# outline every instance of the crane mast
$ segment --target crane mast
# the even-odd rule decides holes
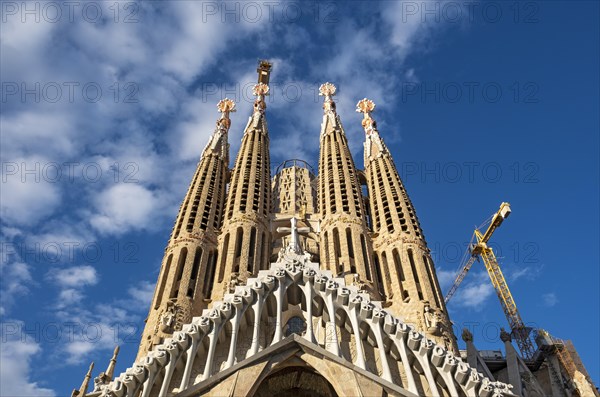
[[[488,247],[487,243],[495,231],[511,213],[510,204],[503,202],[500,206],[499,210],[494,214],[488,228],[482,233],[477,227],[474,232],[476,243],[470,247],[470,256],[468,260],[458,273],[454,283],[445,297],[446,304],[454,294],[470,269],[476,259],[481,258],[485,266],[501,304],[503,310],[508,321],[511,330],[523,357],[527,360],[531,360],[536,350],[530,337],[531,328],[526,327],[519,313],[516,305],[492,248]]]

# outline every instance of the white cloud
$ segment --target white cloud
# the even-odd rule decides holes
[[[128,294],[133,298],[135,304],[141,307],[145,308],[149,307],[154,293],[155,284],[147,281],[140,281],[137,286],[130,287],[128,290]]]
[[[423,20],[424,14],[420,7],[424,9],[429,8],[428,3],[434,6],[440,2],[432,1],[430,2],[424,1],[419,3],[413,2],[394,2],[390,3],[389,7],[383,15],[383,19],[386,21],[391,32],[389,39],[396,51],[398,58],[403,59],[408,55],[414,47],[421,43],[427,37],[428,31],[434,27],[435,19],[430,17]],[[409,7],[416,7],[416,10],[410,10]]]
[[[437,268],[436,271],[437,276],[440,286],[440,288],[444,291],[448,290],[453,283],[456,277],[456,273],[454,271],[446,270],[441,268]]]
[[[533,265],[531,266],[524,266],[510,272],[509,275],[510,280],[514,282],[522,278],[530,281],[534,280],[539,277],[542,272],[544,265]]]
[[[13,307],[18,298],[29,293],[30,291],[30,287],[33,283],[29,267],[27,264],[20,262],[16,262],[3,267],[2,276],[2,302],[0,306],[0,315],[6,315],[11,307]]]
[[[84,288],[97,284],[99,279],[96,269],[88,265],[81,266],[76,266],[64,269],[55,268],[50,270],[46,275],[47,279],[56,284],[59,288],[58,296],[56,300],[56,308],[61,309],[80,304],[84,298]]]
[[[157,196],[150,190],[137,184],[119,184],[108,188],[97,196],[95,203],[98,212],[90,217],[90,224],[101,233],[106,234],[121,234],[131,230],[139,230],[146,229],[155,222],[156,212],[161,206],[161,202]]]
[[[65,356],[66,363],[73,364],[80,364],[87,361],[91,352],[98,352],[99,350],[110,351],[117,345],[125,343],[134,343],[133,339],[138,335],[142,321],[142,315],[146,314],[154,291],[154,284],[142,279],[127,290],[128,295],[127,299],[115,299],[107,303],[96,304],[93,310],[88,309],[81,300],[73,304],[60,307],[57,316],[63,321],[68,321],[79,325],[86,331],[78,333],[59,347],[59,353]]]
[[[0,191],[0,212],[5,223],[18,226],[29,226],[34,225],[53,213],[59,205],[62,197],[59,187],[49,179],[45,178],[43,173],[44,166],[49,163],[41,158],[29,157],[31,158],[14,158],[3,163],[2,181]]]
[[[495,292],[488,275],[485,271],[477,272],[470,271],[469,276],[469,280],[465,280],[460,286],[450,302],[450,304],[471,309],[478,311],[484,309],[489,298],[494,295]]]
[[[18,298],[27,294],[30,292],[30,286],[35,285],[31,273],[31,269],[29,265],[22,261],[20,254],[20,245],[8,241],[3,241],[0,248],[0,274],[2,274],[0,281],[0,287],[2,299],[0,301],[0,315],[4,316],[15,303]]]
[[[553,307],[558,303],[558,299],[555,293],[547,293],[542,295],[543,302],[545,306],[549,307]]]
[[[53,269],[48,274],[48,278],[56,283],[60,287],[74,288],[76,289],[91,285],[95,285],[98,281],[99,278],[95,268],[88,265],[84,265],[63,269]]]
[[[481,309],[484,303],[488,297],[492,296],[494,291],[492,286],[490,282],[487,283],[468,285],[463,289],[457,298],[462,306],[470,307],[476,309]]]
[[[3,342],[0,346],[0,383],[0,395],[4,396],[19,397],[32,397],[53,396],[56,394],[52,390],[41,386],[36,382],[32,380],[32,361],[37,360],[41,352],[40,345],[30,340],[20,338],[22,323],[17,321],[6,321],[2,323],[2,336]]]

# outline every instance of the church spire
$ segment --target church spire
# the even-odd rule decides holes
[[[253,88],[253,93],[256,97],[253,106],[253,111],[246,126],[231,178],[224,223],[219,240],[220,254],[217,278],[214,283],[216,298],[220,298],[238,283],[244,281],[249,277],[257,274],[259,270],[267,268],[269,262],[270,244],[269,215],[271,211],[271,189],[269,137],[265,114],[266,106],[265,97],[270,93],[268,84],[271,64],[262,60],[258,69],[259,74],[258,82]]]
[[[149,313],[138,353],[139,357],[173,333],[181,328],[182,324],[202,312],[211,296],[217,256],[217,236],[222,223],[228,172],[229,155],[228,132],[231,124],[230,113],[235,112],[235,103],[229,99],[222,99],[217,105],[217,110],[222,114],[216,123],[215,129],[205,147],[176,219],[172,234],[165,253],[151,308]]]
[[[321,264],[335,274],[346,277],[350,283],[357,276],[370,287],[373,294],[377,295],[373,282],[373,270],[371,258],[371,244],[366,221],[366,216],[358,173],[355,167],[344,130],[339,117],[333,97],[336,93],[336,86],[330,83],[325,83],[320,86],[319,92],[324,98],[324,113],[320,136],[319,185],[318,193],[321,218]]]
[[[91,363],[82,383],[79,389],[74,389],[72,392],[71,397],[85,397],[89,384],[94,366],[94,362],[91,362]]]
[[[362,125],[366,135],[364,146],[364,159],[366,178],[368,187],[372,221],[374,258],[379,284],[394,312],[402,316],[409,322],[413,322],[430,336],[456,351],[457,347],[431,256],[412,203],[398,174],[396,167],[389,151],[379,133],[376,122],[371,115],[375,108],[373,101],[365,98],[357,103],[357,112],[363,113]]]
[[[110,360],[109,363],[107,370],[105,371],[106,377],[110,380],[112,380],[114,375],[114,371],[117,359],[118,353],[119,355],[120,347],[116,346],[113,352],[113,355]]]

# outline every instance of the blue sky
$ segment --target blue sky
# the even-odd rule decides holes
[[[256,79],[256,59],[273,60],[272,91],[267,110],[273,167],[287,158],[303,158],[317,166],[321,100],[315,96],[319,84],[329,80],[338,86],[337,104],[358,166],[362,166],[363,131],[354,104],[365,96],[375,101],[379,130],[389,146],[415,206],[436,263],[443,289],[447,291],[475,226],[487,219],[503,201],[511,202],[513,213],[491,239],[524,320],[574,343],[596,384],[600,383],[599,306],[599,47],[598,2],[349,2],[228,2],[164,2],[77,3],[2,2],[1,52],[2,255],[1,310],[2,321],[1,396],[64,396],[80,383],[90,361],[96,361],[96,374],[105,368],[115,343],[123,346],[116,372],[126,369],[133,360],[167,238],[196,163],[217,118],[215,103],[225,95],[239,102],[230,131],[231,155],[234,159],[252,102],[249,89]],[[500,349],[498,329],[507,324],[482,264],[476,263],[448,308],[457,328],[472,327],[479,349]]]

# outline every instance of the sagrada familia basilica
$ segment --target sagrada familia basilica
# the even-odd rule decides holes
[[[513,346],[509,332],[501,333],[505,354],[490,355],[476,349],[472,336],[467,330],[461,335],[468,348],[460,352],[429,250],[415,210],[373,117],[375,103],[365,98],[357,103],[365,134],[363,171],[356,168],[334,100],[336,88],[332,83],[322,84],[319,91],[324,99],[318,174],[303,160],[289,160],[280,165],[272,177],[265,96],[269,94],[270,63],[261,60],[253,92],[256,97],[233,168],[229,168],[230,158],[228,136],[235,104],[227,98],[218,103],[220,118],[203,152],[177,216],[166,250],[136,359],[122,374],[114,376],[117,348],[107,370],[93,379],[91,367],[80,388],[73,391],[73,396],[159,397],[176,396],[422,396],[467,397],[599,396],[580,360],[574,368],[566,368],[551,349],[544,350],[543,334],[536,363],[523,360]]]

